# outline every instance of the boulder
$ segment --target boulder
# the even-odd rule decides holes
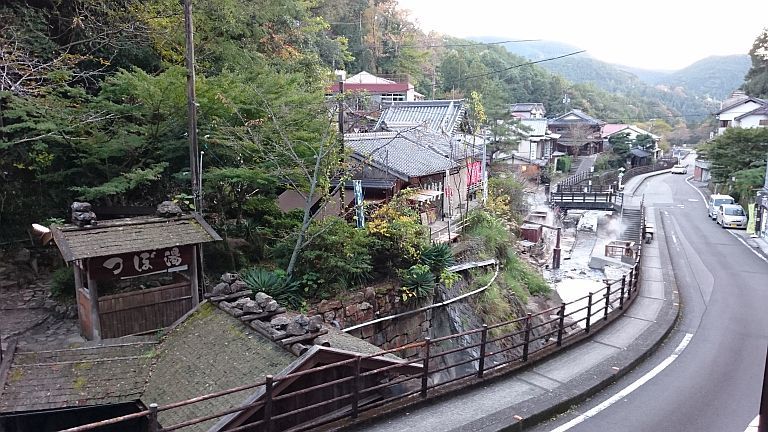
[[[224,273],[221,277],[221,281],[227,283],[227,284],[231,284],[238,280],[238,275],[235,273]]]
[[[249,289],[248,285],[243,281],[241,280],[236,280],[230,284],[233,291],[234,292],[244,291]]]
[[[294,321],[289,324],[288,325],[285,330],[289,335],[294,336],[298,336],[303,335],[307,333],[307,329],[295,321]]]
[[[267,312],[276,312],[279,307],[278,303],[274,300],[270,299],[266,305],[264,306],[264,310]]]
[[[175,203],[171,201],[164,201],[158,205],[156,209],[156,212],[158,216],[169,218],[170,217],[178,217],[183,213],[180,207]]]
[[[230,293],[230,286],[227,282],[222,282],[213,287],[212,294],[214,296],[216,296],[225,295]]]
[[[254,297],[254,299],[262,308],[266,307],[268,303],[272,300],[272,297],[263,292],[257,292]]]
[[[273,328],[280,329],[287,326],[291,323],[290,319],[284,316],[280,316],[273,318],[270,322],[270,324]]]
[[[315,315],[309,319],[309,323],[306,329],[310,332],[317,332],[321,329],[323,328],[323,317],[319,315]]]

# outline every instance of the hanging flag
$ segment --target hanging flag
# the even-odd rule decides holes
[[[364,228],[364,212],[363,199],[362,180],[352,180],[353,184],[355,200],[356,212],[356,224],[357,228]]]

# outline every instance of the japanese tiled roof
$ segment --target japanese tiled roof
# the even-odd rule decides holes
[[[80,227],[74,225],[56,226],[52,228],[54,239],[64,258],[67,262],[79,259],[158,249],[169,247],[202,243],[221,240],[220,236],[198,215],[185,215],[180,217],[167,218],[151,216],[99,221],[97,225]]]
[[[374,133],[345,134],[344,138],[345,146],[353,150],[353,158],[375,167],[380,170],[388,172],[404,180],[439,173],[458,167],[457,163],[431,149],[424,145],[418,143],[416,138],[412,136],[395,132],[376,132]]]
[[[157,341],[152,337],[115,339],[104,343],[87,343],[36,351],[16,351],[5,377],[5,385],[0,391],[0,413],[22,412],[125,403],[139,400],[144,388]]]
[[[754,103],[760,106],[764,106],[768,105],[768,100],[753,97],[745,96],[745,97],[732,100],[728,103],[730,101],[726,101],[723,107],[719,110],[712,114],[717,115],[730,110],[736,107],[744,104],[750,102]]]
[[[602,121],[591,116],[578,109],[574,109],[569,112],[562,115],[553,119],[549,120],[549,124],[563,124],[580,123],[584,123],[588,124],[592,126],[600,126],[606,123]]]
[[[529,112],[538,107],[543,110],[543,103],[515,103],[510,106],[510,112]]]
[[[422,126],[433,132],[451,135],[456,132],[465,114],[465,108],[463,100],[428,100],[424,101],[412,101],[394,102],[383,110],[375,129],[379,130],[400,131],[411,129],[417,126]]]
[[[734,119],[738,120],[741,120],[746,117],[755,115],[760,116],[764,116],[768,115],[768,103],[765,104],[767,105],[764,105],[746,113],[739,116]]]
[[[544,119],[521,119],[520,124],[532,130],[525,132],[526,135],[531,136],[545,136],[547,133],[548,120]]]

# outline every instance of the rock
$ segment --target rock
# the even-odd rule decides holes
[[[359,310],[362,311],[364,311],[372,308],[372,306],[370,303],[366,302],[362,302],[359,306]]]
[[[309,323],[306,329],[310,332],[318,332],[323,326],[323,317],[319,315],[315,315],[309,319]]]
[[[273,328],[280,329],[290,324],[291,322],[292,321],[288,318],[284,316],[280,316],[273,318],[270,322],[270,324]]]
[[[88,225],[96,225],[96,216],[94,212],[72,212],[71,217],[71,222],[79,227],[82,227]]]
[[[323,314],[323,317],[324,321],[329,322],[333,321],[335,318],[335,312],[333,311],[328,311]]]
[[[294,336],[298,336],[306,334],[307,332],[306,328],[305,328],[298,323],[294,321],[289,324],[288,325],[285,330],[287,334]]]
[[[323,313],[341,308],[342,307],[342,303],[340,301],[336,300],[322,300],[318,306],[318,312]]]
[[[300,315],[294,318],[294,322],[302,326],[303,327],[307,327],[309,324],[309,320],[306,316],[302,315]]]
[[[231,284],[238,280],[238,275],[235,273],[223,273],[221,277],[221,281],[227,283],[227,284]]]
[[[257,292],[254,297],[254,299],[262,308],[266,307],[270,300],[272,300],[272,297],[263,292]]]
[[[244,297],[236,300],[236,301],[232,303],[233,307],[236,307],[242,309],[246,304],[251,303],[255,303],[254,301],[246,297]]]
[[[235,281],[231,283],[231,288],[233,292],[235,292],[244,291],[249,289],[248,285],[244,282],[240,280]]]
[[[250,313],[259,314],[263,312],[263,309],[254,301],[249,299],[247,304],[244,305],[242,309],[243,309],[244,313]]]
[[[229,284],[225,282],[221,282],[214,287],[212,291],[212,295],[215,296],[224,295],[229,294],[230,286]]]
[[[183,213],[180,207],[175,203],[171,201],[164,201],[158,205],[156,209],[156,212],[158,216],[169,218],[170,217],[175,217],[179,216]]]
[[[274,300],[269,299],[269,301],[263,309],[267,312],[274,312],[279,308],[279,304]]]
[[[92,207],[90,203],[86,202],[73,202],[70,207],[73,212],[90,212],[92,211]]]
[[[374,300],[376,296],[376,292],[374,288],[372,287],[366,287],[364,291],[364,299],[370,301]]]
[[[28,249],[24,248],[20,248],[15,254],[13,260],[13,262],[21,264],[26,264],[30,262],[31,258],[31,253]]]

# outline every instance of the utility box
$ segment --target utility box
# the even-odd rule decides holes
[[[541,225],[526,223],[520,226],[521,235],[522,239],[529,241],[533,243],[538,243],[542,237],[543,228]]]

